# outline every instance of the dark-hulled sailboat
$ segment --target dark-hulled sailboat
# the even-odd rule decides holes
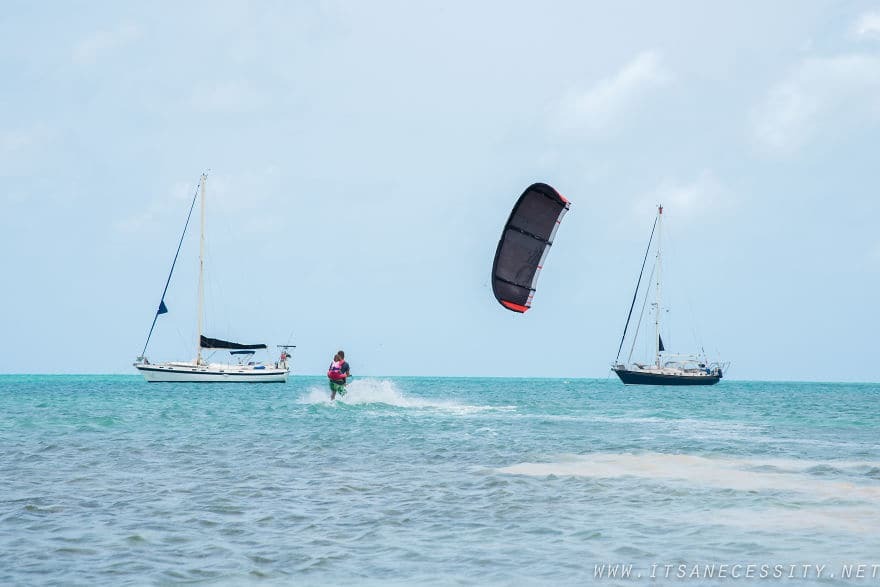
[[[624,384],[641,385],[713,385],[719,382],[727,365],[719,362],[708,362],[704,353],[689,355],[667,353],[660,331],[661,303],[661,271],[662,267],[661,246],[662,219],[663,209],[662,204],[658,209],[630,308],[616,358],[612,368]],[[656,275],[655,299],[652,305],[655,311],[654,330],[654,363],[645,363],[631,362],[632,356],[648,297],[647,292],[635,331],[627,362],[620,362],[620,355],[629,327],[647,261],[656,233],[656,260],[651,272],[648,282]]]

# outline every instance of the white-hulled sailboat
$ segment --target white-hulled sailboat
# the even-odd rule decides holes
[[[662,313],[661,298],[661,237],[663,214],[663,205],[658,210],[647,248],[615,362],[611,367],[624,384],[645,385],[713,385],[719,382],[728,364],[708,361],[704,353],[687,355],[667,353],[660,332],[660,318]],[[655,311],[654,330],[654,345],[655,354],[653,363],[631,362],[632,356],[648,297],[646,292],[641,314],[638,321],[627,363],[620,363],[620,355],[627,333],[649,252],[656,232],[657,242],[655,263],[648,281],[656,275],[655,299],[652,305]]]
[[[288,362],[290,345],[278,345],[281,350],[279,360],[272,365],[252,361],[255,351],[267,349],[267,344],[242,344],[204,336],[203,328],[205,235],[205,198],[207,175],[202,174],[198,188],[194,196],[166,283],[143,350],[134,365],[144,376],[147,382],[286,382],[289,371]],[[201,231],[200,236],[198,292],[198,337],[196,357],[193,361],[178,361],[151,363],[146,356],[147,347],[159,316],[169,311],[164,300],[197,198],[200,200]],[[233,363],[216,363],[206,361],[203,357],[203,349],[228,350],[237,361]]]

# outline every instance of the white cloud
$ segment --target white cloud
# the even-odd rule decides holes
[[[23,129],[0,130],[0,177],[10,173],[20,174],[35,165],[39,165],[45,155],[47,147],[51,146],[52,142],[56,135],[54,131],[39,123],[31,128]]]
[[[56,135],[54,131],[43,124],[39,123],[27,128],[0,130],[0,155],[7,156],[18,154],[37,148],[43,147],[54,139]]]
[[[198,186],[197,182],[194,178],[192,181],[178,181],[171,187],[169,191],[171,199],[178,203],[185,202],[190,202],[193,198],[194,193]]]
[[[168,221],[169,216],[183,215],[192,199],[196,189],[197,177],[190,181],[179,181],[173,184],[167,192],[152,197],[145,208],[128,217],[116,221],[113,226],[117,232],[125,234],[152,232],[164,221]]]
[[[854,54],[827,58],[813,58],[804,60],[789,76],[771,89],[763,103],[753,113],[753,133],[759,144],[769,151],[786,152],[795,150],[825,128],[839,128],[876,120],[880,111],[880,56]]]
[[[880,264],[880,242],[874,246],[874,247],[870,252],[869,256],[875,263]]]
[[[201,112],[245,112],[257,110],[266,105],[267,101],[266,96],[258,91],[245,81],[230,81],[196,89],[190,100],[191,106]]]
[[[81,65],[87,65],[95,63],[101,55],[119,48],[137,39],[140,35],[138,29],[130,24],[122,24],[113,30],[97,31],[90,36],[78,42],[73,48],[72,57],[74,63]]]
[[[728,209],[734,202],[733,194],[721,183],[712,171],[707,169],[702,172],[694,180],[682,182],[676,179],[666,179],[656,189],[635,201],[633,209],[637,216],[643,218],[646,212],[660,203],[678,218],[687,219],[702,216],[709,213],[716,214],[720,211]]]
[[[116,231],[123,234],[128,234],[144,232],[154,227],[158,220],[157,220],[155,211],[151,209],[149,211],[132,216],[115,222],[113,226]]]
[[[0,154],[6,155],[19,152],[31,146],[37,141],[37,137],[35,133],[21,130],[7,131],[0,132]]]
[[[641,100],[653,90],[664,85],[671,79],[671,75],[663,65],[660,54],[655,51],[645,51],[638,55],[612,76],[601,80],[587,90],[573,91],[563,98],[558,114],[558,126],[565,130],[580,129],[593,132],[604,131],[617,123]]]
[[[880,38],[880,12],[869,12],[860,16],[853,28],[854,35],[861,38]]]
[[[256,170],[245,172],[237,176],[225,176],[208,172],[209,177],[206,187],[206,199],[215,221],[222,216],[225,224],[236,222],[236,230],[242,233],[257,232],[274,232],[283,226],[277,215],[266,213],[273,211],[279,194],[283,192],[279,183],[280,179],[277,169],[270,165]],[[178,219],[182,222],[198,187],[198,176],[191,180],[177,181],[165,192],[152,198],[144,209],[114,223],[114,229],[122,234],[151,232],[170,219]],[[195,222],[198,217],[198,207],[194,213]]]

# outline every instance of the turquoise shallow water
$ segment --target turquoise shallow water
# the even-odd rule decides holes
[[[296,376],[286,385],[148,385],[136,376],[1,376],[0,385],[0,584],[389,584],[495,584],[578,585],[596,581],[596,564],[633,564],[633,579],[603,579],[602,584],[643,584],[654,570],[656,583],[680,583],[678,565],[783,565],[786,584],[816,581],[816,571],[791,573],[789,564],[823,564],[822,584],[847,584],[844,564],[866,564],[866,583],[880,584],[880,574],[871,580],[871,564],[880,564],[880,385],[724,382],[713,388],[624,387],[615,380],[391,378],[356,379],[344,401],[329,404],[323,380]],[[766,584],[766,579],[741,577],[736,584]],[[663,565],[676,565],[667,580]]]

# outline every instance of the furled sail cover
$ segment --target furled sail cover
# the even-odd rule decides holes
[[[200,347],[206,349],[226,349],[249,350],[267,349],[267,344],[243,344],[206,337],[203,334],[200,338]]]
[[[569,202],[552,187],[543,183],[535,183],[527,188],[517,201],[504,228],[497,249],[492,271],[493,294],[504,307],[516,312],[523,313],[529,309],[536,288],[537,278],[553,240],[557,229],[569,207]]]

